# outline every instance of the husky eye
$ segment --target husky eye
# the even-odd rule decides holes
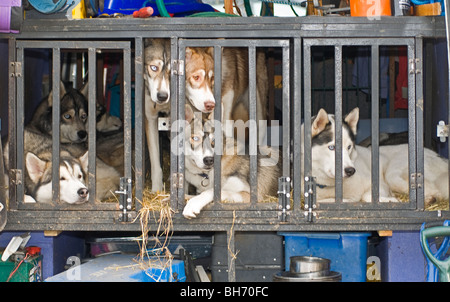
[[[200,76],[199,75],[196,75],[192,76],[192,77],[194,81],[199,81],[200,80]]]
[[[70,119],[71,117],[71,115],[69,114],[65,114],[62,116],[66,119]]]
[[[329,150],[334,151],[335,149],[335,145],[329,145],[328,148]]]
[[[198,136],[192,136],[191,138],[193,142],[197,142],[200,141],[200,137]]]
[[[61,176],[60,179],[60,181],[63,181],[67,179],[63,176]]]
[[[79,178],[81,181],[82,177],[82,174],[79,174],[78,176],[78,180]]]
[[[349,145],[347,149],[350,150],[351,150],[352,146],[353,145]]]
[[[158,67],[154,65],[150,65],[150,69],[154,72],[158,71]]]

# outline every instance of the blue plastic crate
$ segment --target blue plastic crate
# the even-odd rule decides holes
[[[289,270],[290,262],[290,257],[295,256],[313,256],[325,258],[331,260],[331,271],[341,272],[342,276],[342,281],[346,282],[364,282],[366,279],[366,266],[368,238],[372,233],[335,232],[328,233],[316,232],[306,232],[302,233],[292,232],[283,232],[278,234],[285,236],[285,270]]]

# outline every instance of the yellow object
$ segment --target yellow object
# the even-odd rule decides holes
[[[420,5],[415,5],[414,7],[414,11],[416,16],[432,16],[441,15],[442,11],[441,10],[441,3],[439,2],[434,2],[436,3],[432,3]]]
[[[84,0],[81,0],[79,4],[72,10],[72,19],[82,19],[86,18],[86,12],[84,2]]]

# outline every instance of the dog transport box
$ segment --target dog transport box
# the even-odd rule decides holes
[[[343,282],[362,282],[366,281],[368,238],[372,233],[338,232],[307,232],[303,233],[291,232],[281,232],[277,234],[284,236],[285,240],[285,270],[289,270],[290,264],[290,257],[295,256],[312,256],[326,258],[331,260],[330,269],[337,272],[341,273]]]
[[[21,0],[0,0],[0,33],[18,33],[20,29],[20,26],[23,20],[23,13],[21,5]]]
[[[235,277],[237,282],[268,282],[272,281],[272,276],[283,268],[284,263],[283,252],[283,237],[276,234],[276,232],[235,232]],[[224,282],[228,281],[228,245],[226,233],[219,232],[214,235],[214,242],[212,247],[211,260],[212,282]]]

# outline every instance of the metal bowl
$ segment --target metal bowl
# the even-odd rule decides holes
[[[331,261],[329,259],[317,257],[307,256],[291,256],[290,259],[290,274],[317,273],[322,276],[330,272],[330,265]]]
[[[273,281],[276,282],[339,282],[343,279],[341,273],[332,271],[326,275],[320,276],[314,275],[317,273],[311,273],[293,274],[289,272],[280,272],[273,275]]]

